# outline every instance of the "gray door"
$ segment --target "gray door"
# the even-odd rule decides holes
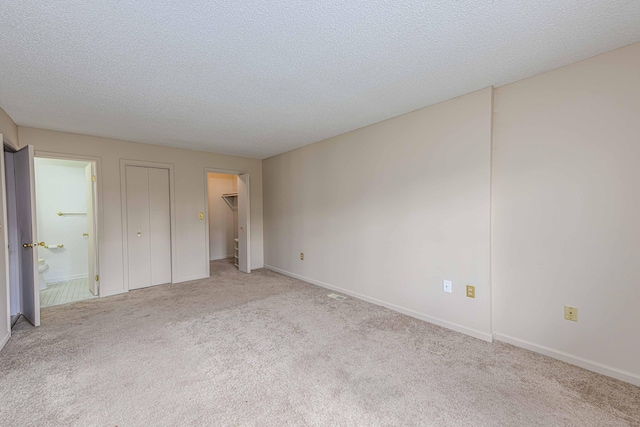
[[[33,146],[28,145],[13,153],[16,197],[16,214],[18,234],[18,240],[22,246],[19,257],[20,269],[20,280],[22,313],[35,327],[40,325],[40,301],[39,297],[37,251],[38,247],[36,221],[34,165],[34,153]]]

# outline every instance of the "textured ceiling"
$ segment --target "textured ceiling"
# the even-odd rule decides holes
[[[488,1],[448,0],[344,0],[328,1],[294,0],[190,1],[146,0],[102,1],[0,0],[0,105],[19,125],[260,158],[267,157],[491,85],[501,85],[640,40],[640,0],[563,0],[545,1],[499,0]]]

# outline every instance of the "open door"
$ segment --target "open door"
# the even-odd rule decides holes
[[[98,296],[98,284],[97,265],[96,248],[97,236],[96,232],[97,228],[96,224],[95,207],[95,183],[94,179],[95,175],[95,164],[91,163],[85,167],[86,199],[87,206],[86,210],[87,214],[87,234],[88,256],[88,273],[87,284],[90,292],[94,295]]]
[[[33,146],[28,145],[12,154],[15,167],[14,173],[15,177],[17,224],[19,242],[23,245],[20,254],[20,268],[22,313],[35,327],[40,325],[40,307],[38,277],[37,230],[36,220],[34,158]]]
[[[238,177],[238,194],[237,198],[238,208],[238,245],[239,250],[238,269],[243,272],[247,273],[251,273],[250,264],[250,214],[249,191],[249,175],[245,174],[240,174]]]

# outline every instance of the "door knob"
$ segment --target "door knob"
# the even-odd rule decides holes
[[[87,233],[83,233],[83,237],[87,237],[90,235]]]
[[[25,243],[23,244],[23,248],[31,248],[39,246],[45,246],[45,242],[39,242],[35,243]]]

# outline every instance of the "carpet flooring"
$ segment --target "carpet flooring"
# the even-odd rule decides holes
[[[327,297],[330,291],[263,269],[248,275],[238,272],[229,262],[213,262],[210,279],[133,291],[127,294],[42,309],[42,327],[34,328],[22,320],[15,327],[13,336],[0,355],[0,424],[4,426],[496,426],[640,426],[640,388],[502,343],[487,343],[350,297],[341,302]]]

